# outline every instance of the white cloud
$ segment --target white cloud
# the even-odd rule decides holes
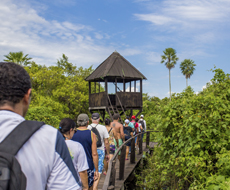
[[[161,54],[156,52],[148,52],[146,57],[148,62],[146,63],[149,65],[153,65],[160,64],[161,60]]]
[[[0,39],[0,48],[1,54],[0,59],[4,59],[4,55],[6,55],[10,52],[15,52],[22,51],[32,57],[35,62],[42,65],[48,65],[55,64],[57,60],[62,56],[62,53],[66,54],[71,62],[79,66],[89,66],[93,64],[99,64],[114,51],[115,47],[105,45],[104,38],[109,39],[110,35],[99,32],[96,32],[92,27],[82,24],[73,23],[66,21],[62,22],[55,20],[48,20],[40,15],[37,11],[28,4],[13,0],[0,0],[0,18],[1,22]],[[126,55],[133,55],[139,53],[138,50],[126,49],[122,50],[128,54]]]
[[[230,15],[230,11],[229,7],[230,5],[230,1],[226,0],[218,0],[220,1],[212,0],[185,0],[187,1],[181,0],[165,0],[158,3],[154,2],[146,3],[147,7],[155,7],[155,9],[149,10],[153,13],[143,14],[135,14],[136,18],[140,20],[148,21],[156,25],[167,26],[166,29],[167,30],[170,28],[174,30],[180,30],[184,27],[183,29],[189,29],[194,26],[205,27],[208,23],[221,22],[228,21]],[[180,26],[180,28],[176,27],[175,28],[175,24]]]

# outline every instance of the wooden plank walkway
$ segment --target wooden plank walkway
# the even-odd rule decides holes
[[[135,164],[131,164],[130,161],[130,156],[128,156],[128,160],[125,161],[125,169],[124,180],[118,180],[119,174],[119,161],[116,162],[116,177],[115,188],[116,190],[120,190],[124,185],[125,180],[127,179],[141,159],[143,155],[144,154],[138,154],[138,151],[136,151],[135,160]],[[104,182],[106,176],[103,174],[101,174],[101,178],[98,186],[98,190],[101,190],[103,186]],[[146,143],[143,142],[142,146],[143,148],[143,153],[148,151],[148,149],[146,149]],[[150,142],[149,147],[153,148],[157,143],[153,142]]]

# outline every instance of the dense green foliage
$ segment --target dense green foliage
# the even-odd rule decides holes
[[[87,76],[92,72],[92,66],[85,70],[81,67],[78,68],[71,63],[68,62],[68,57],[63,54],[62,58],[57,61],[57,66],[49,66],[49,67],[37,65],[36,63],[32,62],[25,67],[31,78],[32,84],[32,98],[31,102],[30,107],[26,116],[26,119],[35,120],[39,120],[56,127],[58,127],[60,120],[66,117],[76,120],[78,114],[83,113],[88,113],[88,83],[83,79]]]
[[[224,73],[221,69],[214,69],[215,76],[203,91],[196,95],[190,87],[178,94],[174,94],[171,101],[166,103],[154,98],[148,103],[149,111],[153,110],[151,120],[153,127],[164,132],[158,134],[157,139],[159,146],[155,149],[154,153],[148,160],[148,168],[144,170],[140,178],[139,183],[147,189],[211,189],[229,189],[230,181],[230,87],[230,82],[229,75]],[[144,176],[144,184],[142,178]]]

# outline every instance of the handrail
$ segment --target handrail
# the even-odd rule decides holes
[[[115,185],[115,181],[116,169],[115,170],[116,159],[120,151],[121,151],[120,162],[119,178],[121,181],[124,177],[124,175],[125,151],[126,146],[125,145],[131,141],[131,152],[130,163],[135,163],[135,138],[139,136],[142,136],[142,134],[146,134],[146,149],[148,145],[149,147],[150,137],[150,132],[161,132],[159,131],[148,131],[140,133],[139,133],[126,141],[118,148],[114,155],[111,159],[108,165],[108,169],[107,172],[103,186],[102,190],[114,189]],[[143,139],[141,138],[139,138],[139,154],[142,154],[142,143]],[[134,159],[131,159],[132,158]]]

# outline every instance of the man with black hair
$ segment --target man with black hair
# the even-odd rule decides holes
[[[48,125],[44,125],[32,135],[20,149],[15,156],[21,167],[22,172],[24,173],[27,180],[26,189],[29,190],[39,190],[43,189],[52,190],[61,190],[66,189],[70,190],[81,189],[81,184],[78,176],[75,170],[70,156],[62,135],[54,128]],[[14,63],[8,62],[0,62],[0,139],[0,143],[3,142],[6,137],[21,123],[25,121],[24,118],[29,107],[31,99],[31,83],[29,75],[23,67]]]

